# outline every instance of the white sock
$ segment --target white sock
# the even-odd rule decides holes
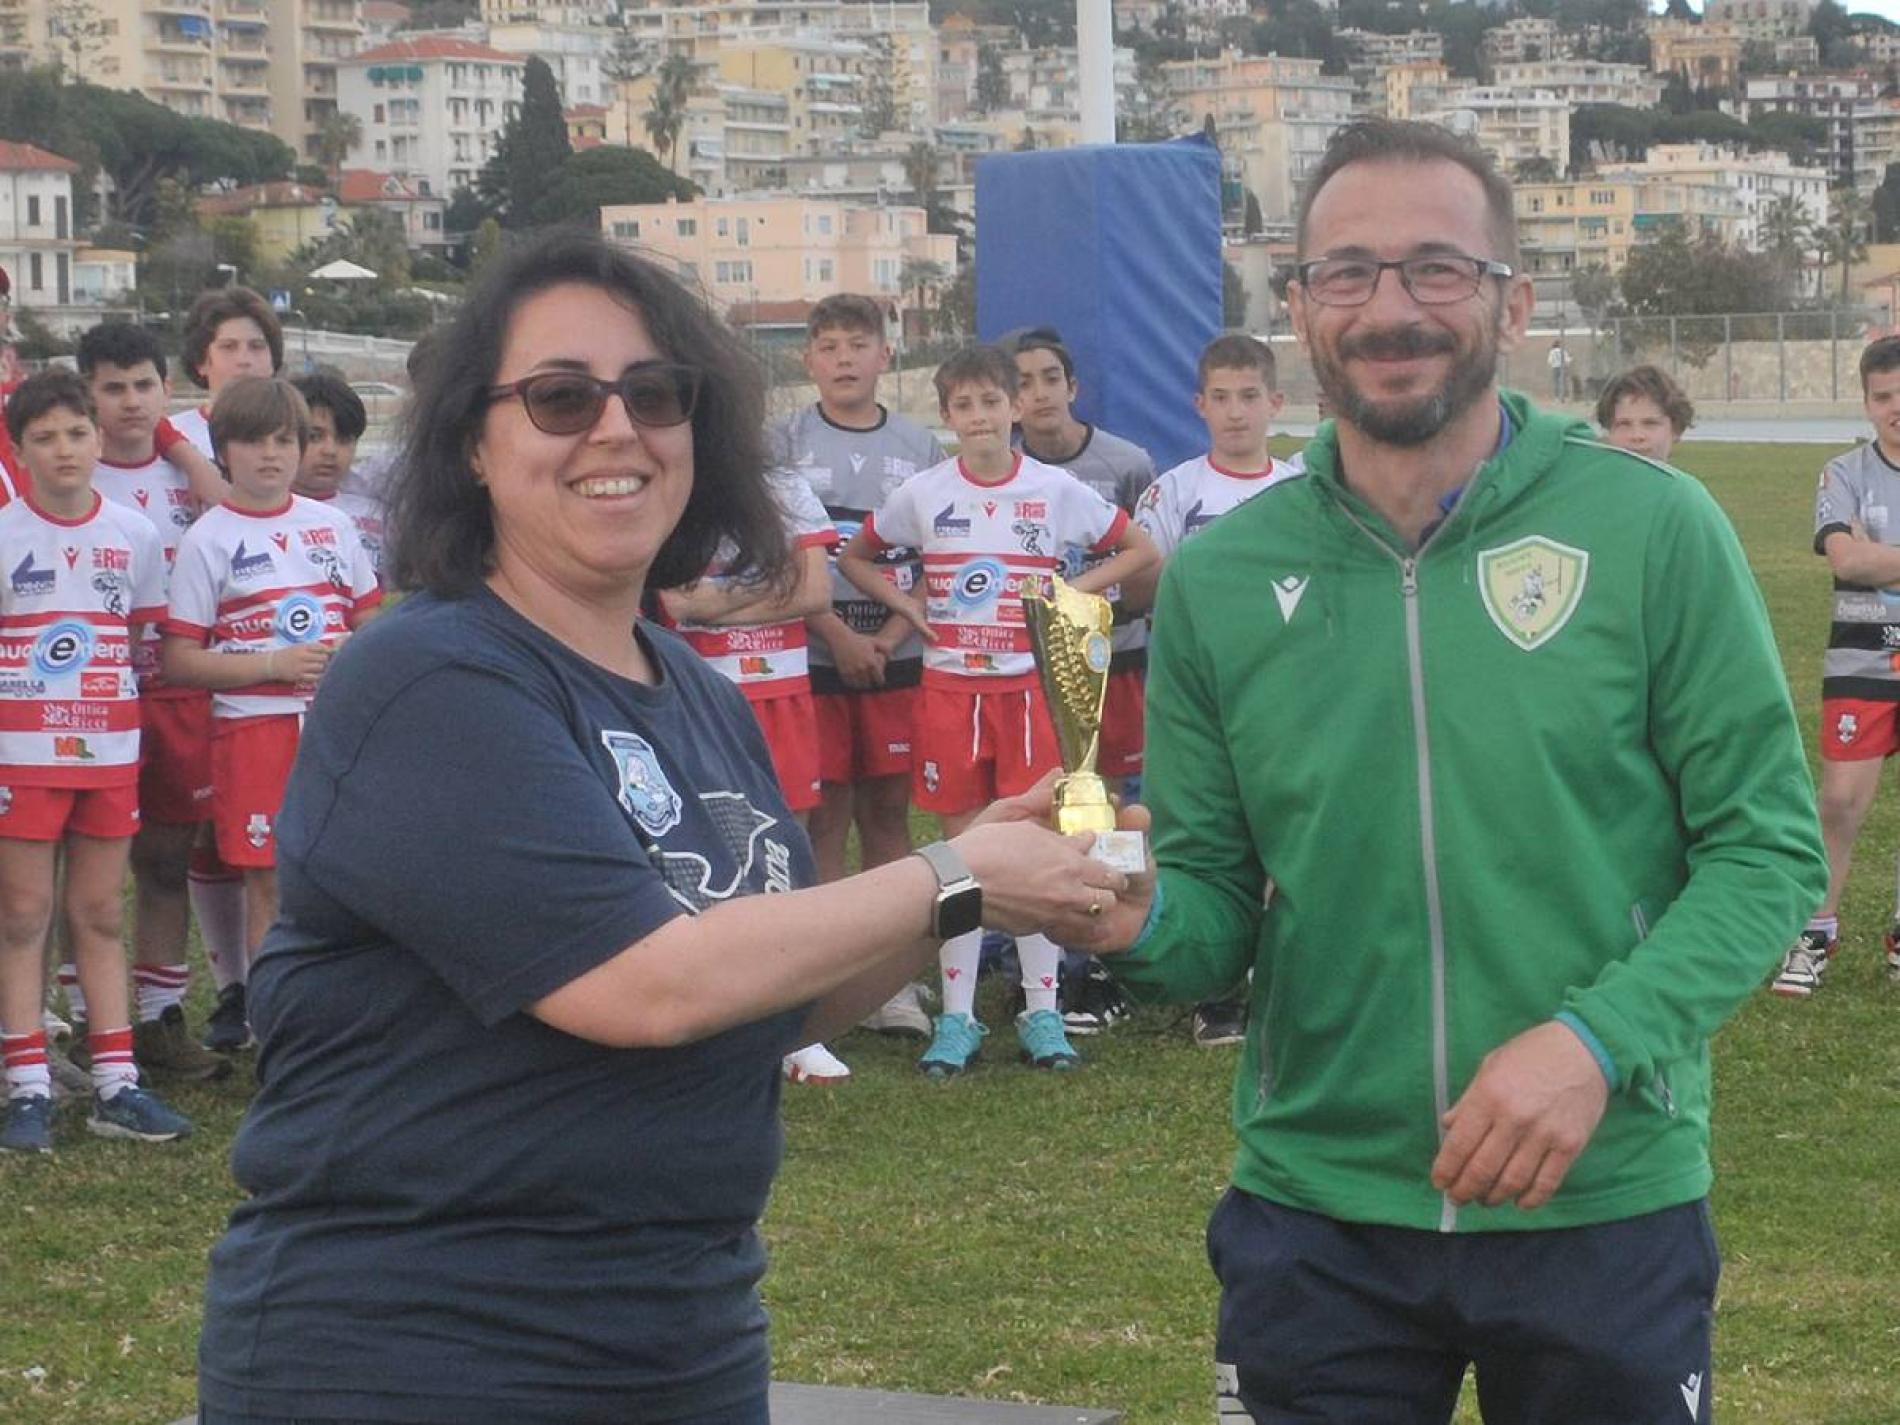
[[[127,1025],[111,1031],[93,1030],[89,1036],[91,1055],[91,1077],[94,1091],[102,1100],[111,1100],[126,1088],[138,1086],[139,1074],[134,1059],[131,1027]]]
[[[88,1018],[86,998],[78,976],[76,965],[73,961],[64,961],[59,967],[57,975],[59,984],[65,995],[71,1019],[84,1021]]]
[[[132,969],[138,1019],[139,1023],[150,1023],[159,1019],[167,1008],[181,1006],[189,985],[190,970],[186,963],[167,965],[136,964]]]
[[[1047,937],[1040,934],[1017,936],[1016,945],[1021,968],[1021,982],[1025,995],[1028,1012],[1056,1009],[1058,974],[1062,951]]]
[[[11,1036],[0,1033],[0,1062],[4,1062],[4,1076],[9,1100],[31,1097],[48,1097],[52,1093],[46,1034],[41,1030],[22,1035]]]
[[[957,1013],[973,1017],[978,971],[981,957],[982,935],[980,931],[973,931],[944,941],[940,949],[940,966],[942,974],[944,1014]]]
[[[214,980],[219,990],[246,980],[244,884],[241,877],[207,878],[194,873],[187,879],[192,910],[199,927]]]

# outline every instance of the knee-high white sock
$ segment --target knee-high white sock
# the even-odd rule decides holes
[[[188,877],[189,900],[203,940],[214,981],[220,990],[233,983],[246,981],[245,918],[244,884],[241,877],[206,877],[195,872]]]
[[[973,931],[945,941],[940,948],[940,966],[942,974],[944,1012],[973,1016],[982,938],[981,931]]]
[[[1017,937],[1016,941],[1027,1011],[1056,1010],[1058,974],[1062,951],[1047,936],[1036,934]]]

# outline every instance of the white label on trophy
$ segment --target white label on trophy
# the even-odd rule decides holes
[[[1091,858],[1130,877],[1142,874],[1148,869],[1145,838],[1140,831],[1118,830],[1097,833],[1088,853]]]

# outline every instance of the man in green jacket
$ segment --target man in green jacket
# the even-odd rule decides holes
[[[1258,1422],[1447,1421],[1470,1362],[1487,1422],[1706,1422],[1711,1408],[1709,1326],[1719,1265],[1709,1224],[1709,1037],[1767,973],[1826,885],[1812,792],[1766,613],[1730,525],[1701,485],[1677,471],[1598,443],[1587,427],[1496,387],[1498,356],[1523,342],[1534,295],[1519,266],[1510,188],[1477,150],[1434,126],[1376,121],[1342,129],[1305,189],[1290,312],[1335,417],[1306,449],[1306,470],[1214,524],[1169,564],[1156,609],[1147,706],[1156,886],[1109,909],[1096,944],[1137,996],[1191,1003],[1252,974],[1250,1024],[1231,1105],[1239,1142],[1232,1186],[1208,1229],[1223,1292],[1217,1350],[1226,1385]]]

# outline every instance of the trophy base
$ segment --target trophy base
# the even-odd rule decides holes
[[[1131,830],[1098,831],[1088,853],[1090,857],[1111,868],[1131,877],[1143,874],[1148,868],[1147,849],[1143,832]]]

